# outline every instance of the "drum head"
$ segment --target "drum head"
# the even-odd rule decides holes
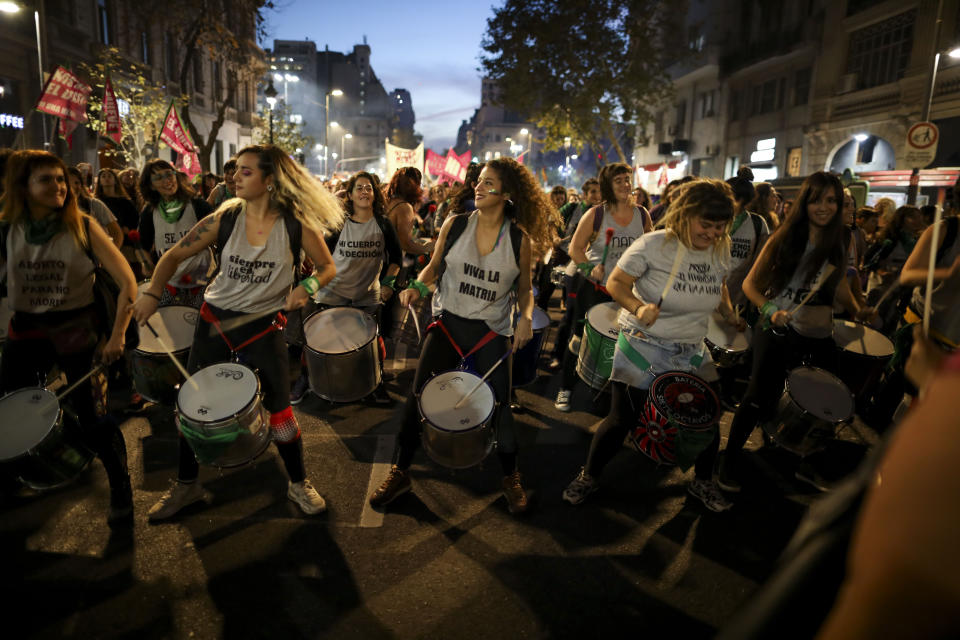
[[[337,307],[318,311],[310,315],[304,323],[304,329],[307,345],[312,349],[320,353],[336,354],[354,351],[368,344],[377,334],[376,322],[371,316],[362,310],[346,307]]]
[[[894,354],[894,345],[888,338],[879,332],[863,324],[844,320],[834,320],[833,331],[833,338],[838,347],[846,351],[873,357],[888,357]]]
[[[198,310],[192,307],[173,305],[159,308],[149,319],[150,325],[157,334],[159,339],[145,325],[138,328],[140,340],[138,350],[149,353],[165,353],[166,349],[161,345],[161,341],[174,351],[188,350],[192,343],[198,316]]]
[[[539,307],[535,307],[533,311],[532,320],[532,327],[533,331],[540,331],[548,327],[550,323],[550,319],[546,311]]]
[[[692,374],[680,372],[668,372],[656,378],[650,386],[649,399],[660,412],[679,427],[696,430],[709,428],[717,421],[720,411],[718,398],[710,386],[702,379]]]
[[[744,332],[740,332],[734,327],[728,324],[718,313],[714,312],[710,317],[708,323],[707,339],[710,343],[727,351],[744,352],[750,348],[752,333],[749,327]]]
[[[0,420],[3,435],[0,439],[0,461],[14,458],[25,453],[40,443],[47,435],[59,419],[60,405],[54,393],[42,388],[26,388],[9,393],[0,400]]]
[[[587,322],[597,333],[615,340],[617,339],[619,332],[619,327],[618,318],[620,310],[620,306],[615,302],[608,302],[595,305],[587,312]]]
[[[813,367],[797,367],[790,372],[787,379],[786,390],[799,407],[820,419],[835,423],[847,420],[854,413],[854,399],[847,387],[839,378],[824,370]]]
[[[257,376],[250,368],[238,363],[226,362],[205,367],[197,372],[181,385],[177,401],[177,408],[181,414],[196,422],[216,422],[231,417],[247,407],[259,391],[259,382]]]
[[[431,378],[424,386],[419,399],[420,410],[424,418],[439,429],[449,431],[467,431],[484,423],[494,411],[495,399],[492,388],[485,382],[466,400],[460,408],[455,408],[456,404],[480,382],[481,377],[472,373],[458,370],[445,372]]]

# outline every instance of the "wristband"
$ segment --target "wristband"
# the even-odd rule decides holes
[[[302,280],[301,280],[299,284],[304,287],[308,294],[312,296],[320,290],[320,284],[318,279],[314,276],[310,276]]]
[[[393,289],[395,288],[396,276],[385,276],[381,281],[381,286],[387,287]]]
[[[143,293],[141,294],[146,295],[153,298],[159,302],[161,301],[161,298],[154,294],[146,290],[145,290],[141,292]]]
[[[644,304],[643,300],[641,298],[632,313],[633,317],[637,317],[637,313],[639,310]]]
[[[430,290],[425,284],[420,281],[416,279],[411,279],[407,288],[417,290],[421,298],[425,298],[430,294]]]
[[[585,276],[590,274],[595,265],[589,262],[584,262],[577,265],[577,269],[581,271]]]
[[[771,317],[779,308],[772,301],[768,301],[758,308],[763,318],[767,318]]]

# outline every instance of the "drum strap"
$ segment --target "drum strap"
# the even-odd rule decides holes
[[[217,330],[230,350],[235,353],[256,341],[273,332],[282,330],[286,325],[286,318],[281,312],[277,312],[276,316],[272,322],[267,328],[251,337],[235,347],[222,330],[219,319],[215,316],[205,301],[201,307],[200,314],[203,319],[212,324]]]
[[[438,326],[443,332],[453,347],[461,358],[461,365],[471,355],[478,351],[495,337],[499,334],[491,330],[486,333],[467,353],[464,353],[442,321],[439,318],[427,327],[427,333],[433,326]]]

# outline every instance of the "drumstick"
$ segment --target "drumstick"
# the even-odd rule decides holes
[[[803,299],[791,310],[788,312],[792,315],[809,301],[813,297],[826,281],[835,268],[833,265],[828,263],[825,267],[821,277]]]
[[[418,337],[418,343],[422,342],[422,336],[418,318],[417,313],[413,310],[412,305],[408,304],[406,307],[407,311],[406,315],[404,317],[404,324],[408,317],[412,315],[415,327]]]
[[[454,405],[454,409],[459,409],[462,405],[473,393],[477,391],[480,387],[505,359],[510,355],[511,351],[509,349],[486,373],[476,385]]]
[[[667,294],[671,288],[676,277],[681,262],[686,250],[685,245],[678,240],[678,246],[667,282],[663,289],[661,296],[657,304],[657,308],[660,308]]]
[[[605,242],[604,249],[600,263],[600,265],[605,267],[605,264],[608,253],[610,243],[615,233],[615,231],[612,227],[608,227],[605,232]]]
[[[104,366],[102,363],[97,365],[87,373],[73,383],[65,390],[56,396],[57,400],[59,401],[72,392],[77,387],[93,375],[102,369]]]
[[[185,368],[174,354],[173,351],[159,335],[150,324],[148,320],[145,325],[157,340],[163,350],[164,350],[187,381],[190,381],[195,391],[200,389],[198,385],[191,377]]]
[[[923,332],[925,336],[929,336],[929,326],[931,311],[933,284],[934,286],[934,273],[936,266],[936,262],[938,247],[940,224],[942,217],[942,205],[938,202],[936,206],[935,216],[932,230],[928,270],[926,281],[926,288],[924,296],[923,327]]]
[[[888,296],[891,293],[895,290],[899,288],[899,278],[892,283],[882,295],[878,301],[873,305],[874,309],[877,309]]]

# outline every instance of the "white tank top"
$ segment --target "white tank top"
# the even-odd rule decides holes
[[[379,276],[385,256],[385,241],[383,233],[376,219],[372,218],[364,223],[359,223],[347,218],[341,231],[337,244],[332,253],[336,274],[329,284],[318,292],[316,299],[320,302],[333,302],[340,298],[364,304],[376,304],[379,300]]]
[[[153,214],[153,221],[155,233],[154,242],[158,255],[162,255],[174,246],[195,226],[198,221],[192,202],[188,201],[184,206],[184,211],[178,220],[173,223],[166,222],[161,214],[159,207],[154,207]],[[191,288],[208,284],[212,263],[210,251],[203,251],[183,261],[179,266],[173,277],[167,284],[176,288]]]
[[[204,297],[205,301],[220,308],[242,313],[260,313],[283,307],[286,297],[293,285],[293,259],[286,225],[282,217],[275,222],[263,246],[251,246],[246,237],[244,208],[237,216],[233,230],[221,253],[221,269],[207,288]]]
[[[612,228],[614,233],[611,239],[604,264],[605,273],[601,284],[605,284],[610,274],[623,254],[633,242],[644,233],[643,214],[639,208],[634,207],[633,216],[630,222],[625,226],[621,226],[615,222],[613,215],[608,211],[606,205],[601,205],[603,209],[603,216],[600,227],[593,241],[588,247],[586,253],[587,260],[595,265],[600,263],[604,253],[606,242],[606,228]],[[589,212],[583,215],[591,225],[591,230],[593,223],[593,213]]]
[[[7,238],[7,270],[8,292],[13,310],[31,313],[39,313],[83,308],[93,303],[94,265],[84,250],[78,246],[69,230],[64,229],[43,245],[27,244],[23,224],[11,225]]]

